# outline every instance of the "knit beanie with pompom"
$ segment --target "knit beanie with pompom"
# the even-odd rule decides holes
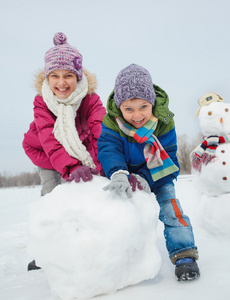
[[[45,73],[46,79],[50,73],[55,70],[68,70],[72,72],[77,76],[78,80],[81,80],[83,75],[82,58],[83,60],[82,56],[78,50],[74,47],[68,44],[66,35],[63,33],[59,32],[55,34],[53,38],[53,42],[55,46],[48,50],[45,55]]]

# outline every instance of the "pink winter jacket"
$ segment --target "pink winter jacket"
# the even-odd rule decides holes
[[[34,120],[30,125],[29,131],[24,136],[23,147],[27,155],[36,166],[47,169],[53,169],[60,173],[64,179],[68,178],[70,173],[79,166],[81,165],[81,161],[74,158],[69,155],[64,148],[55,138],[53,132],[56,117],[48,108],[41,95],[41,89],[44,78],[44,72],[42,72],[37,76],[36,84],[39,94],[35,97],[34,104]],[[94,75],[85,70],[83,71],[87,78],[89,87],[88,89],[88,93],[82,101],[77,113],[75,121],[77,131],[80,139],[92,157],[98,171],[101,172],[102,168],[99,162],[98,158],[97,141],[101,132],[101,123],[106,111],[98,95],[94,93],[96,86],[96,79]]]

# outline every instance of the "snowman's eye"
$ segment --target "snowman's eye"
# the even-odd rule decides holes
[[[230,110],[227,108],[225,108],[225,112],[228,112]]]
[[[208,115],[211,116],[212,114],[211,110],[210,112],[209,110]]]

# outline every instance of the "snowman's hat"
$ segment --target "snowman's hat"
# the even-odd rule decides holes
[[[195,118],[196,117],[199,115],[200,109],[201,109],[203,105],[204,106],[208,105],[214,102],[222,102],[225,100],[218,94],[213,92],[209,92],[205,94],[200,98],[198,100],[199,107],[195,114]]]

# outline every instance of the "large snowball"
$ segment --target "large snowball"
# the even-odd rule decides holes
[[[227,238],[230,238],[230,224],[229,220],[230,216],[230,194],[224,194],[217,197],[209,197],[206,195],[202,195],[198,209],[198,213],[201,224],[207,231],[215,236]]]
[[[114,192],[106,192],[101,189],[109,183],[108,179],[94,175],[93,181],[85,183],[68,183],[58,186],[49,194],[31,203],[29,219],[29,244],[28,249],[31,256],[42,269],[46,273],[51,290],[55,296],[65,300],[90,298],[96,295],[111,293],[126,286],[136,284],[147,279],[154,278],[158,272],[161,264],[161,258],[156,247],[156,226],[158,221],[159,209],[154,196],[141,191],[133,192],[133,198],[129,199],[124,195],[120,196]]]

